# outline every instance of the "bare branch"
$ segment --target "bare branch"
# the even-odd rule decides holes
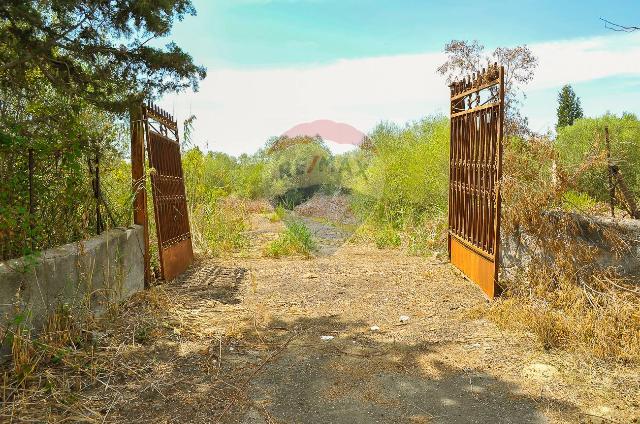
[[[605,28],[615,31],[622,32],[632,32],[640,30],[640,27],[636,26],[626,26],[614,23],[603,18],[599,18],[605,23]]]

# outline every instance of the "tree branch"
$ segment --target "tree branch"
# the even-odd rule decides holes
[[[49,50],[67,35],[78,28],[89,18],[90,14],[88,13],[76,24],[69,28],[61,34],[54,36],[46,42],[43,45],[44,50]],[[35,57],[36,55],[34,50],[32,50],[25,55],[5,64],[0,67],[0,72],[2,72],[26,62]]]
[[[636,26],[626,26],[617,24],[607,20],[603,18],[599,18],[605,23],[605,28],[615,31],[622,32],[632,32],[640,30],[640,27]]]

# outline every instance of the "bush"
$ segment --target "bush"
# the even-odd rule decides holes
[[[380,124],[371,135],[372,152],[368,153],[368,166],[359,168],[357,173],[348,185],[354,197],[353,207],[356,214],[366,221],[378,245],[399,245],[398,237],[391,236],[392,231],[408,232],[410,241],[420,239],[424,245],[431,244],[424,241],[424,234],[431,234],[434,240],[441,240],[426,227],[443,228],[439,225],[433,226],[430,222],[445,220],[448,201],[449,121],[444,117],[430,117],[403,127],[387,123]],[[361,158],[359,165],[365,163]]]

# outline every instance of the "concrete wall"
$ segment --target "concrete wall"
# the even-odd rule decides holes
[[[546,218],[557,224],[558,234],[549,235],[555,238],[572,238],[590,247],[595,254],[594,267],[613,267],[622,275],[633,277],[640,283],[640,220],[587,216],[571,213],[551,212],[546,214]],[[514,277],[521,270],[527,267],[532,257],[541,255],[538,241],[530,235],[523,232],[519,232],[515,234],[502,234],[501,247],[501,274],[507,278]],[[554,259],[551,255],[547,255],[551,263]]]
[[[141,225],[128,228],[117,228],[87,240],[62,246],[44,251],[35,259],[21,258],[0,263],[0,323],[2,328],[13,319],[16,313],[23,314],[28,311],[28,324],[37,330],[60,304],[92,310],[100,313],[109,302],[117,302],[144,288],[143,252],[144,248],[143,231]]]

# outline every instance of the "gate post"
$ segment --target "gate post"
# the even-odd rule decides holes
[[[145,288],[149,288],[151,279],[150,268],[149,233],[147,211],[146,180],[145,175],[145,142],[143,121],[142,106],[138,104],[131,107],[130,114],[131,152],[132,187],[134,195],[134,210],[133,212],[134,224],[143,226],[144,248],[144,284]]]

